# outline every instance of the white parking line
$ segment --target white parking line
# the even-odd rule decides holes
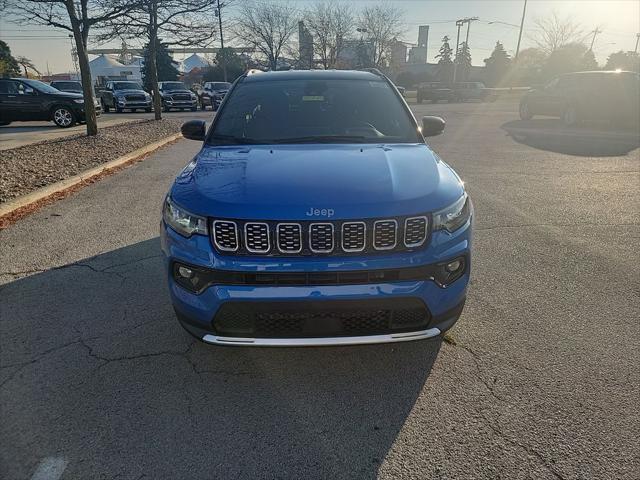
[[[60,457],[48,457],[41,461],[31,479],[32,480],[58,480],[64,471],[68,463],[66,460]]]

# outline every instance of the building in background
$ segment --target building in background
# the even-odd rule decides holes
[[[395,39],[391,47],[391,53],[389,61],[389,66],[392,72],[401,71],[405,66],[407,62],[407,52],[408,48],[406,43]]]
[[[201,70],[205,68],[210,66],[211,64],[207,59],[200,55],[195,53],[190,56],[182,61],[179,66],[179,71],[182,73],[189,73],[196,68]]]
[[[419,25],[418,42],[417,46],[412,47],[409,53],[409,57],[408,64],[426,64],[428,55],[428,47],[429,25]]]
[[[89,62],[92,79],[94,85],[102,85],[109,80],[128,80],[141,81],[141,60],[137,57],[133,57],[132,63],[126,65],[119,62],[111,56],[106,54],[102,54]]]

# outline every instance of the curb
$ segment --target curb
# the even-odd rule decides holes
[[[50,197],[70,189],[84,183],[91,183],[91,180],[109,173],[114,170],[117,170],[137,160],[146,155],[151,153],[168,144],[182,138],[182,133],[177,133],[145,146],[116,159],[100,165],[76,175],[36,190],[30,193],[16,198],[0,205],[0,229],[2,229],[4,217],[18,212],[17,211],[30,206],[35,203],[44,201]],[[14,219],[8,219],[9,224],[21,217],[24,215],[19,215]],[[31,213],[30,210],[24,214]]]

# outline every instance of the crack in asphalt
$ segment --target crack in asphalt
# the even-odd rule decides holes
[[[112,265],[102,268],[97,268],[86,262],[90,262],[97,257],[93,257],[83,262],[75,262],[70,264],[47,268],[37,269],[33,269],[18,271],[14,271],[0,272],[0,276],[9,276],[16,277],[59,270],[63,270],[68,268],[79,267],[87,268],[96,273],[104,273],[117,276],[121,278],[125,278],[123,275],[117,272],[111,272],[110,270],[117,267],[130,265],[152,259],[161,257],[161,255],[159,254],[137,258],[130,261]]]
[[[480,416],[485,424],[496,434],[510,445],[519,447],[530,455],[535,456],[543,467],[544,467],[559,480],[566,480],[564,476],[554,469],[542,455],[533,448],[513,439],[509,438],[505,433],[480,411],[479,412]],[[493,398],[507,405],[512,404],[505,398],[496,393],[494,386],[484,378],[482,369],[480,365],[481,356],[471,348],[454,340],[450,340],[446,342],[454,348],[458,347],[469,354],[473,360],[477,374],[475,376],[485,387],[486,389]]]

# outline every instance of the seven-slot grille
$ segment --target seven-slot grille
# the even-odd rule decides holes
[[[191,98],[189,94],[172,94],[173,100],[181,101],[190,100]]]
[[[270,221],[214,220],[211,225],[212,241],[217,250],[222,253],[236,252],[243,255],[258,254],[273,256],[312,255],[322,254],[329,255],[367,253],[377,253],[408,250],[422,246],[426,243],[430,233],[428,217],[423,216],[388,219],[355,221],[313,222],[303,221],[298,223]]]

